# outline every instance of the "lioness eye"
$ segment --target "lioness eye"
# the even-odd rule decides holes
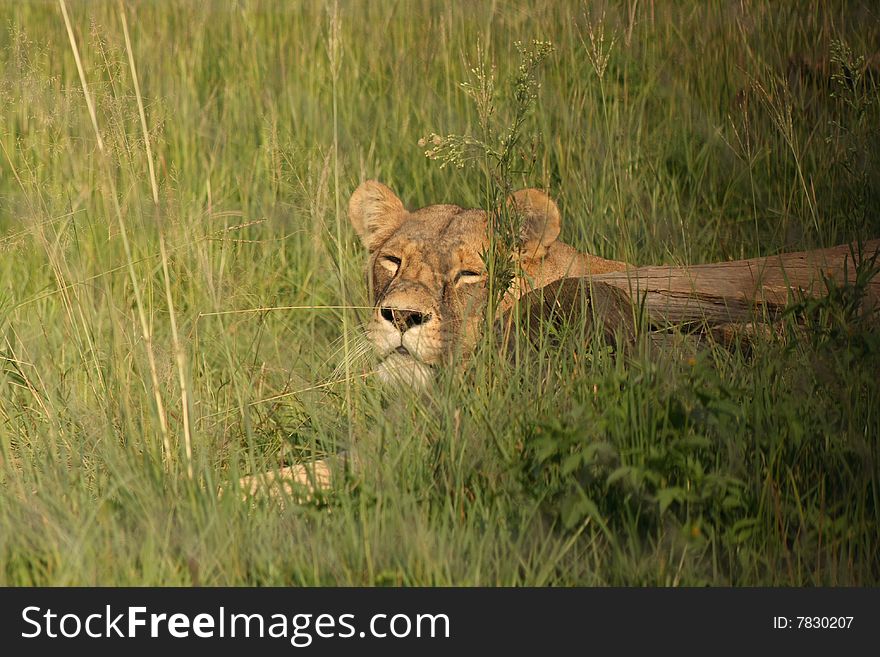
[[[469,282],[473,282],[477,279],[481,278],[483,276],[480,273],[472,270],[461,270],[456,276],[456,281]]]
[[[401,263],[401,259],[397,257],[393,256],[386,256],[380,256],[380,263],[388,270],[393,273],[396,273]]]

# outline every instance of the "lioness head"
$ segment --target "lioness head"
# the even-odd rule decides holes
[[[444,204],[432,205],[410,212],[388,187],[376,181],[366,181],[355,190],[349,204],[350,220],[369,252],[368,277],[374,308],[366,327],[367,335],[380,361],[379,372],[382,379],[416,387],[425,387],[432,378],[432,369],[452,356],[468,355],[476,344],[487,301],[487,279],[482,256],[488,247],[488,219],[485,211]],[[513,194],[509,200],[522,216],[523,226],[517,259],[521,272],[526,278],[538,276],[542,261],[555,242],[560,231],[560,217],[556,204],[543,192],[527,188]],[[521,277],[509,294],[513,298],[524,283]]]

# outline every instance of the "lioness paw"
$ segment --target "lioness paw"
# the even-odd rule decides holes
[[[282,505],[288,500],[298,504],[313,500],[317,492],[329,489],[332,481],[331,471],[325,460],[283,467],[278,469],[240,478],[238,487],[242,500],[257,499],[268,499],[276,501]]]

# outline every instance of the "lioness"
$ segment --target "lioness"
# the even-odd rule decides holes
[[[436,204],[409,212],[391,189],[372,179],[361,184],[350,197],[349,219],[369,253],[367,268],[373,310],[365,331],[376,352],[380,377],[388,383],[427,388],[432,378],[432,371],[452,354],[467,355],[476,346],[488,295],[482,255],[489,245],[487,212],[480,209],[465,209],[456,205]],[[520,243],[514,256],[517,274],[503,301],[502,310],[509,308],[521,295],[565,277],[580,277],[624,270],[627,264],[581,253],[557,240],[560,232],[560,211],[552,199],[538,189],[523,189],[512,194],[508,200],[523,219]],[[311,490],[328,487],[332,474],[326,460],[283,468],[276,472],[242,478],[239,485],[246,495],[266,490],[272,495],[284,490],[295,493],[293,484],[303,485],[306,498]]]
[[[475,347],[488,297],[482,256],[489,244],[487,212],[445,204],[432,205],[409,212],[393,191],[379,181],[366,181],[354,191],[349,204],[349,218],[369,253],[367,269],[374,310],[365,330],[379,360],[379,376],[385,381],[397,381],[424,388],[431,379],[431,371],[453,352],[466,355]],[[560,213],[555,203],[544,193],[536,189],[523,189],[512,194],[509,200],[523,220],[518,251],[514,255],[518,274],[504,298],[501,310],[507,309],[523,294],[564,277],[579,277],[627,269],[627,264],[580,253],[557,239],[560,232]]]

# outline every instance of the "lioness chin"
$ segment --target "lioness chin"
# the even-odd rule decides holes
[[[400,199],[384,184],[370,180],[357,187],[349,202],[349,219],[368,252],[367,276],[373,307],[365,332],[377,355],[379,377],[389,385],[424,389],[430,386],[434,370],[453,356],[468,356],[476,345],[488,298],[483,256],[489,245],[488,216],[485,210],[462,208],[456,205],[436,204],[408,212]],[[512,194],[508,200],[523,223],[518,246],[513,255],[516,275],[501,304],[504,311],[524,294],[566,277],[583,277],[627,269],[627,264],[581,253],[559,241],[560,213],[553,199],[537,189],[523,189]],[[277,495],[293,493],[295,498],[308,499],[316,488],[326,488],[331,484],[330,468],[325,460],[240,479],[240,489],[246,496],[262,493]]]

